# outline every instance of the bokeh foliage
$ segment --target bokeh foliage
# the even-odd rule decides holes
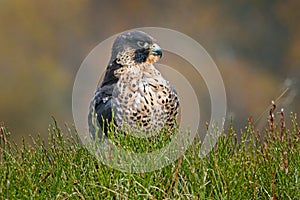
[[[16,1],[2,0],[0,4],[0,64],[1,68],[0,89],[0,118],[14,133],[13,137],[18,138],[22,135],[32,134],[39,131],[44,132],[53,115],[61,122],[67,122],[72,123],[71,104],[71,96],[74,77],[83,59],[97,44],[113,34],[136,27],[155,26],[170,28],[180,31],[194,38],[208,51],[217,64],[223,76],[228,98],[228,111],[235,119],[236,125],[246,122],[249,114],[257,117],[264,110],[271,100],[276,98],[286,87],[290,86],[291,90],[284,96],[279,104],[286,109],[299,112],[299,82],[294,82],[299,80],[300,28],[298,24],[300,3],[296,0],[280,1],[258,1],[244,2],[233,0],[224,2],[216,1],[200,1],[190,0],[179,2],[143,1],[81,1],[54,1],[20,0]],[[207,92],[201,94],[205,101],[210,98]]]

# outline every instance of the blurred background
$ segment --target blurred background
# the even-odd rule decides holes
[[[152,26],[170,28],[184,33],[193,38],[204,47],[216,63],[222,75],[226,89],[228,109],[228,118],[233,118],[235,128],[240,129],[246,125],[248,116],[252,116],[256,120],[267,109],[271,101],[276,99],[286,88],[290,88],[280,100],[278,106],[283,107],[288,115],[291,111],[300,113],[299,99],[300,79],[300,0],[288,0],[284,1],[256,0],[246,3],[237,0],[223,1],[198,1],[194,0],[176,1],[161,1],[157,0],[147,1],[136,0],[128,1],[115,0],[89,1],[78,0],[52,1],[24,0],[13,1],[7,0],[0,0],[0,9],[0,123],[5,124],[11,132],[13,138],[19,143],[23,136],[29,141],[28,135],[47,134],[48,125],[53,122],[50,116],[54,116],[60,125],[66,123],[72,126],[72,88],[76,73],[87,54],[100,42],[115,34],[132,28]],[[208,94],[203,94],[205,100]]]

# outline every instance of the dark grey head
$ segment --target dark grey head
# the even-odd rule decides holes
[[[134,55],[130,59],[135,63],[143,63],[148,62],[152,63],[157,61],[162,55],[162,51],[160,47],[155,43],[153,38],[147,34],[141,31],[135,31],[124,32],[117,36],[113,44],[112,49],[111,58],[106,71],[104,79],[101,86],[113,84],[117,82],[118,78],[114,76],[114,71],[122,67],[122,65],[117,62],[117,54],[125,54],[128,49],[134,50]]]
[[[151,55],[161,57],[162,55],[162,51],[160,47],[155,43],[153,38],[147,34],[141,31],[133,30],[135,31],[124,32],[117,36],[113,44],[112,48],[112,52],[111,61],[113,61],[117,56],[117,54],[123,51],[128,48],[134,49],[135,51],[135,55],[133,59],[138,63],[146,62],[147,58]]]

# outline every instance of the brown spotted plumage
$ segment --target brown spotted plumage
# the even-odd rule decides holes
[[[144,32],[138,31],[124,32],[116,38],[112,50],[112,56],[106,71],[105,77],[102,83],[96,90],[90,106],[89,121],[90,132],[95,136],[95,126],[102,127],[105,133],[107,124],[105,121],[109,122],[113,120],[117,127],[124,128],[129,128],[134,131],[138,129],[144,131],[145,133],[156,132],[165,127],[172,127],[176,121],[179,109],[179,102],[177,94],[175,90],[156,68],[153,64],[158,61],[162,54],[160,47],[154,43],[152,38]],[[100,127],[100,132],[99,136],[102,136]]]

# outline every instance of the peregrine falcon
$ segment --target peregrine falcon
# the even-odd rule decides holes
[[[122,33],[116,37],[112,47],[111,57],[102,82],[96,90],[90,104],[89,116],[88,117],[89,130],[94,140],[96,134],[100,139],[103,135],[102,130],[106,135],[108,123],[113,122],[119,128],[125,125],[134,129],[140,127],[146,132],[156,132],[165,127],[169,128],[175,125],[179,109],[179,101],[177,93],[175,89],[162,75],[153,64],[159,60],[162,56],[162,51],[158,44],[155,43],[153,38],[147,34],[141,31],[134,30]],[[95,126],[98,126],[100,131],[97,134]]]

